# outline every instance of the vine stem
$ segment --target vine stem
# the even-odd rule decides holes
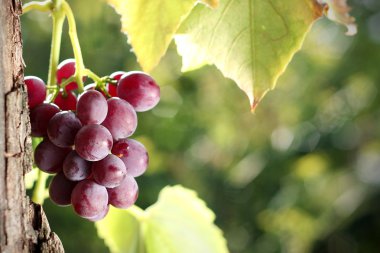
[[[69,27],[69,35],[71,42],[73,50],[75,60],[76,64],[76,70],[74,76],[75,76],[76,82],[78,85],[78,92],[82,94],[84,86],[82,76],[83,78],[85,69],[82,54],[78,37],[76,27],[75,19],[72,11],[71,8],[68,3],[64,0],[62,2],[62,9],[66,16],[68,21]]]
[[[52,95],[51,97],[52,101],[57,96],[61,87],[65,90],[65,86],[74,80],[78,85],[78,92],[82,93],[84,89],[83,76],[87,74],[92,79],[100,86],[103,87],[104,80],[91,71],[85,68],[79,41],[77,33],[75,19],[70,6],[65,0],[45,0],[47,1],[39,2],[33,1],[23,6],[23,12],[26,13],[32,10],[37,10],[46,12],[50,11],[52,14],[53,25],[52,32],[51,50],[49,62],[49,68],[47,84],[48,90],[47,88],[48,95]],[[73,50],[76,66],[76,70],[73,76],[67,80],[66,80],[59,86],[56,79],[56,75],[60,53],[63,23],[67,17],[69,28],[69,35]],[[33,192],[32,199],[35,203],[43,204],[45,196],[46,179],[48,179],[49,175],[39,170],[37,181]]]
[[[49,176],[48,174],[40,170],[38,170],[38,175],[36,184],[33,191],[32,200],[35,203],[42,205],[44,201],[45,197],[45,192],[46,182]]]
[[[58,10],[58,11],[54,11],[52,15],[53,22],[52,35],[51,50],[49,64],[49,71],[47,85],[48,87],[53,86],[56,84],[56,73],[59,60],[61,44],[62,34],[63,22],[64,24],[65,17],[64,13],[62,11]],[[54,7],[58,9],[60,8]]]
[[[28,3],[24,5],[23,6],[23,14],[27,13],[32,10],[38,10],[44,12],[48,12],[52,10],[53,9],[53,5],[52,1],[48,0],[45,1],[41,2],[39,2],[33,1]]]

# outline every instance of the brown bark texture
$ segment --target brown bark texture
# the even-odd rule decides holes
[[[23,83],[23,68],[21,30],[19,16],[22,10],[20,0],[0,0],[1,4],[0,11],[0,153],[0,197],[0,253],[46,252],[64,252],[59,238],[51,231],[46,217],[40,205],[33,204],[26,195],[24,180],[24,176],[32,167],[32,157],[31,140],[29,136],[30,130],[26,92]]]

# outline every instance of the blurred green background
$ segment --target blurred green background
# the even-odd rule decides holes
[[[254,115],[250,113],[248,99],[231,80],[225,79],[215,67],[209,66],[183,75],[180,71],[180,58],[172,44],[166,56],[152,74],[161,87],[161,103],[152,111],[139,114],[139,129],[133,137],[143,142],[148,149],[151,163],[147,173],[138,179],[140,194],[137,205],[144,208],[154,203],[160,190],[166,185],[180,184],[197,191],[200,196],[217,215],[216,223],[224,232],[230,251],[234,253],[331,253],[380,253],[380,0],[357,0],[349,1],[359,26],[359,33],[354,37],[345,37],[345,28],[324,19],[317,21],[307,38],[303,48],[294,58],[274,90],[265,97]],[[101,0],[69,1],[76,16],[80,42],[86,66],[99,75],[106,75],[118,70],[126,71],[140,69],[126,42],[127,38],[120,32],[119,16]],[[47,199],[45,208],[52,229],[59,235],[67,252],[109,252],[103,241],[97,237],[94,225],[76,216],[70,208],[56,207]],[[51,19],[44,13],[33,12],[22,17],[22,24],[26,75],[36,75],[46,80],[47,76],[51,29]],[[73,57],[67,34],[64,35],[61,60]]]

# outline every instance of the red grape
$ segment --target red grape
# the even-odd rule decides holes
[[[72,191],[76,184],[76,182],[71,181],[66,178],[62,172],[61,172],[56,175],[55,175],[50,183],[49,188],[49,194],[51,201],[60,206],[66,206],[71,204],[71,195]]]
[[[57,80],[58,84],[61,84],[64,80],[69,78],[74,75],[76,70],[75,63],[75,59],[66,59],[59,64],[57,68]],[[71,82],[65,86],[65,88],[67,92],[68,91],[74,90],[78,88],[78,86],[76,82]]]
[[[36,148],[34,154],[34,161],[38,168],[47,173],[56,173],[61,171],[63,162],[66,156],[71,150],[72,149],[66,148],[61,148],[56,146],[51,142],[47,139],[44,139]]]
[[[31,109],[40,104],[43,103],[46,97],[46,87],[44,81],[37,77],[33,76],[26,76],[24,79],[25,84],[27,89],[28,101],[29,108]]]
[[[67,92],[66,96],[64,96],[62,91],[60,91],[57,96],[54,100],[54,103],[59,106],[60,109],[65,110],[69,110],[76,111],[77,99],[74,93],[70,92],[72,91]]]
[[[107,102],[103,95],[99,92],[95,90],[88,90],[81,95],[78,100],[77,109],[77,115],[78,117],[84,125],[91,124],[99,124],[103,122],[106,117],[108,109]]]
[[[124,209],[128,208],[133,205],[136,201],[138,196],[138,187],[137,183],[133,177],[127,175],[122,182],[118,187],[112,188],[107,189],[109,198],[109,204],[110,204],[118,208],[122,208]]]
[[[74,181],[79,181],[88,178],[91,172],[91,163],[81,158],[73,149],[66,157],[63,164],[63,172],[68,179]]]
[[[148,166],[149,160],[148,154],[143,144],[135,140],[131,139],[123,139],[118,141],[114,144],[112,149],[112,153],[121,159],[124,163],[127,169],[127,175],[134,176],[132,177],[137,177],[143,174],[146,170]]]
[[[117,97],[117,84],[109,83],[106,86],[108,93],[113,97]],[[114,80],[119,81],[122,75],[126,74],[126,72],[122,71],[118,71],[113,73],[110,75],[110,78]]]
[[[47,136],[47,130],[48,124],[50,120],[54,115],[60,111],[59,107],[57,105],[49,103],[45,103],[40,105],[39,105],[32,109],[30,113],[31,131],[31,135],[34,137],[42,137]]]
[[[79,155],[83,158],[88,161],[98,161],[106,157],[109,153],[112,147],[113,143],[112,136],[110,132],[104,126],[98,125],[86,125],[80,129],[76,136],[75,141],[75,149]]]
[[[108,196],[107,191],[105,187],[100,185],[89,179],[85,179],[77,184],[74,188],[71,195],[71,202],[73,206],[76,213],[80,216],[84,218],[93,218],[97,216],[102,214],[107,207],[108,203]]]
[[[105,209],[99,214],[94,217],[90,218],[86,218],[89,220],[95,222],[103,219],[108,214],[109,210],[109,205],[107,205],[106,209]]]
[[[148,111],[149,110],[156,106],[160,99],[160,89],[156,82],[147,74],[142,72],[134,71],[133,72],[129,72],[122,76],[118,83],[117,90],[117,95],[131,104],[135,109],[138,112]]]
[[[99,184],[104,186],[108,188],[112,188],[120,185],[120,184],[126,175],[127,171],[125,166],[122,160],[113,154],[109,154],[108,156],[103,159],[92,164],[92,171],[94,180]]]
[[[96,83],[91,83],[84,86],[84,91],[93,90],[95,90],[96,86]]]
[[[47,131],[50,141],[57,146],[62,148],[67,147],[71,147],[74,143],[75,137],[78,131],[81,129],[82,125],[80,121],[73,112],[69,111],[63,111],[56,114],[50,119]]]
[[[108,108],[108,112],[106,117],[102,124],[104,126],[109,130],[112,135],[114,140],[119,140],[131,136],[135,132],[137,125],[137,116],[135,111],[131,105],[127,102],[119,98],[111,98],[107,100]]]

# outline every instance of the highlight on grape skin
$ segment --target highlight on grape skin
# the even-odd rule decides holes
[[[87,161],[78,155],[75,150],[72,150],[66,157],[63,164],[63,172],[66,177],[67,178],[72,181],[80,181],[85,179],[89,177],[91,173],[91,162]]]
[[[38,105],[43,103],[45,99],[46,95],[46,86],[44,82],[40,78],[33,76],[26,76],[24,79],[25,84],[27,89],[28,99],[28,104],[30,109],[32,109]]]
[[[129,137],[134,133],[137,127],[137,115],[135,111],[131,105],[127,102],[119,98],[111,98],[107,100],[108,108],[108,112],[106,117],[102,124],[104,126],[109,130],[112,135],[114,140],[117,140]]]
[[[63,111],[56,114],[50,119],[47,131],[48,132],[48,136],[51,142],[55,145],[62,148],[71,147],[74,143],[75,137],[78,131],[81,129],[82,125],[80,121],[73,112],[69,111]]]
[[[74,188],[71,195],[71,202],[76,213],[80,216],[84,218],[93,218],[101,214],[107,208],[108,202],[108,195],[107,191],[105,187],[100,185],[89,179],[87,179],[78,183]]]
[[[75,111],[76,110],[77,102],[77,98],[74,93],[70,91],[65,94],[64,93],[63,91],[60,91],[54,100],[54,103],[62,110],[68,111],[69,110]]]
[[[117,89],[117,93],[119,97],[127,101],[134,107],[137,112],[142,112],[147,111],[151,109],[157,105],[160,99],[160,88],[153,79],[147,74],[143,72],[137,71],[131,71],[122,76],[118,83]]]
[[[94,180],[99,184],[104,186],[108,188],[113,188],[119,186],[125,177],[127,173],[126,168],[122,160],[113,154],[109,154],[108,156],[103,159],[92,164],[92,171]]]
[[[37,147],[34,154],[34,160],[38,168],[47,173],[57,173],[61,171],[63,162],[66,156],[70,151],[70,149],[68,148],[61,148],[54,145],[50,140],[46,139],[44,139]]]
[[[131,176],[126,176],[125,178],[118,187],[113,188],[109,188],[107,189],[109,197],[109,203],[115,207],[123,209],[129,208],[131,206],[136,202],[138,195],[139,190],[138,187],[136,180]]]
[[[91,125],[87,125],[80,129],[75,138],[75,149],[80,156],[84,159],[88,161],[97,161],[101,160],[107,156],[112,148],[113,142],[111,133],[104,126],[100,125],[93,124]]]
[[[60,111],[59,107],[57,105],[50,103],[44,103],[37,106],[30,111],[31,134],[32,137],[43,137],[47,136],[47,132],[48,124],[51,118]]]
[[[112,149],[112,153],[119,157],[124,163],[127,169],[128,175],[135,177],[142,175],[146,170],[148,166],[149,162],[149,158],[148,153],[144,145],[137,141],[132,139],[124,139],[116,142]]]
[[[59,64],[57,68],[57,72],[56,74],[58,85],[59,85],[67,79],[73,76],[76,70],[76,64],[75,59],[66,59]],[[78,88],[78,84],[74,81],[66,85],[65,90],[68,91],[76,90]],[[83,77],[83,82],[85,79],[85,77]]]
[[[103,95],[99,91],[93,90],[89,90],[80,95],[77,104],[77,116],[81,121],[83,125],[92,124],[101,124],[106,117],[108,109],[107,102]]]

